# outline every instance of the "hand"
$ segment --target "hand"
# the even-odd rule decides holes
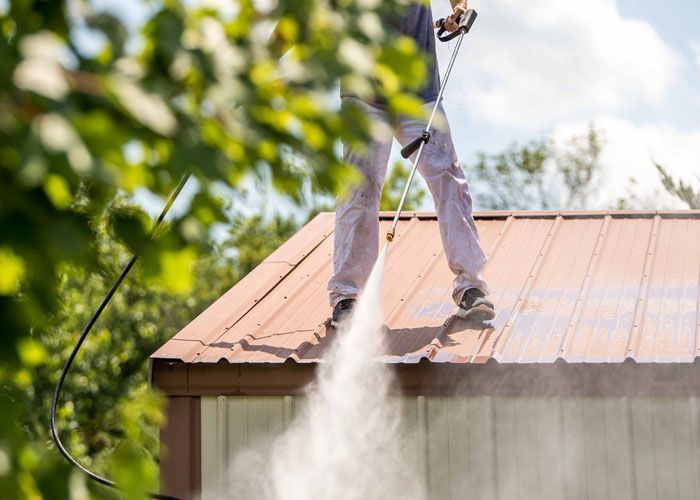
[[[459,24],[458,20],[468,9],[467,5],[467,1],[462,2],[454,6],[452,14],[446,19],[444,25],[445,29],[449,32],[453,32],[459,28]]]

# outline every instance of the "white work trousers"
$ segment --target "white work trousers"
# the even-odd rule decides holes
[[[424,147],[418,170],[425,180],[433,197],[443,246],[450,270],[456,275],[453,284],[453,299],[458,305],[466,288],[477,287],[488,296],[490,290],[481,275],[486,260],[472,215],[472,201],[467,182],[457,157],[444,111],[440,104],[433,125],[430,141]],[[392,145],[392,136],[384,140],[373,140],[367,149],[360,152],[344,146],[345,161],[356,166],[363,175],[363,182],[354,189],[349,199],[337,206],[334,237],[334,273],[328,285],[330,303],[333,308],[341,299],[356,298],[365,283],[378,256],[379,234],[378,220],[381,195]],[[361,106],[372,120],[381,121],[390,127],[402,147],[420,136],[426,125],[425,121],[405,118],[393,121],[385,110],[353,97],[343,97],[341,104]],[[433,101],[424,106],[430,110],[434,105]]]

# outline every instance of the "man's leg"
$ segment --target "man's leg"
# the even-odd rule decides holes
[[[472,201],[467,182],[456,155],[448,123],[441,105],[434,121],[430,141],[424,147],[418,170],[425,179],[434,200],[442,242],[450,269],[455,273],[453,297],[455,303],[459,304],[466,289],[474,287],[479,289],[487,296],[490,292],[489,287],[483,279],[481,273],[486,262],[472,214]],[[418,137],[426,126],[426,122],[422,120],[405,119],[400,121],[397,137],[403,146]],[[425,107],[432,110],[434,103],[429,103]]]
[[[377,258],[379,239],[378,217],[381,194],[391,148],[392,136],[382,140],[373,140],[364,151],[356,151],[344,146],[344,157],[345,161],[356,166],[362,174],[363,180],[353,191],[349,199],[338,205],[336,212],[334,240],[334,274],[328,285],[330,303],[333,308],[341,300],[356,297],[366,281]],[[386,113],[382,110],[354,98],[344,98],[341,105],[360,105],[372,120],[386,121]]]

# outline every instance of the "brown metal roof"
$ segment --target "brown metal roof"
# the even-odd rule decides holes
[[[492,326],[483,330],[471,329],[466,323],[453,317],[455,307],[451,300],[452,276],[443,253],[434,213],[406,213],[390,248],[385,278],[383,307],[389,348],[384,361],[395,363],[415,363],[424,359],[434,362],[481,363],[493,359],[501,363],[550,363],[560,359],[570,363],[618,363],[630,358],[638,362],[692,362],[700,351],[700,211],[667,212],[487,212],[475,216],[485,251],[489,258],[485,272],[497,313]],[[326,325],[332,309],[328,305],[326,285],[332,271],[333,213],[320,214],[156,352],[152,358],[193,363],[279,363],[291,360],[302,363],[318,361],[335,332]],[[385,232],[393,214],[382,213],[380,224]]]

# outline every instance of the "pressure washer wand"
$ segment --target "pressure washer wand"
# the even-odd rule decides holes
[[[402,157],[408,159],[417,149],[417,153],[413,163],[413,167],[410,173],[401,197],[397,210],[390,229],[386,235],[387,242],[392,242],[394,238],[397,225],[409,190],[417,169],[424,147],[430,141],[430,130],[436,113],[441,100],[464,36],[468,33],[477,16],[477,12],[470,8],[460,19],[459,28],[453,32],[446,34],[445,23],[445,19],[440,19],[435,23],[439,30],[437,34],[438,40],[445,42],[458,37],[457,45],[452,53],[445,75],[426,127],[420,136],[404,147],[401,151]]]

